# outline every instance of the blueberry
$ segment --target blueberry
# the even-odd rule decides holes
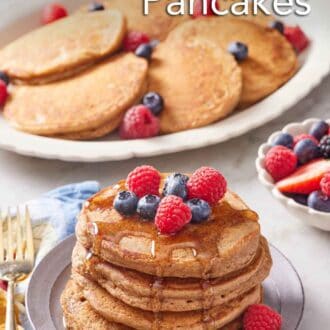
[[[284,24],[280,21],[272,21],[271,23],[270,21],[269,27],[277,30],[282,34],[284,34]]]
[[[314,209],[322,212],[326,212],[330,213],[330,198],[326,196],[319,191],[314,191],[316,192],[311,193],[308,198],[308,206]]]
[[[187,204],[190,209],[192,214],[192,218],[191,222],[194,223],[200,223],[208,219],[210,215],[211,211],[211,209],[208,203],[204,200],[195,198],[188,201],[187,200]]]
[[[128,191],[123,191],[119,192],[114,201],[114,208],[120,213],[124,215],[133,215],[136,211],[138,200],[137,196],[132,192]]]
[[[279,145],[284,146],[290,149],[292,149],[294,144],[294,140],[292,136],[293,135],[291,135],[287,133],[281,133],[274,139],[273,146],[275,146]]]
[[[295,147],[294,148],[294,152],[296,155],[298,159],[299,164],[302,165],[307,163],[312,160],[320,157],[321,156],[319,147],[311,140],[307,139],[306,139],[297,143]]]
[[[9,84],[10,80],[9,76],[4,72],[2,71],[0,71],[0,80],[1,80],[7,85]]]
[[[146,195],[139,200],[137,206],[137,213],[143,218],[148,220],[152,220],[154,219],[160,202],[160,198],[158,196],[154,195]]]
[[[152,54],[153,48],[149,43],[146,43],[142,44],[136,49],[135,54],[136,56],[141,57],[142,57],[148,60],[150,59]]]
[[[233,42],[229,45],[228,50],[233,56],[234,56],[237,61],[242,61],[246,59],[248,55],[248,47],[244,43],[238,42]]]
[[[163,99],[158,93],[154,92],[149,92],[143,97],[143,101],[142,102],[145,106],[149,108],[155,116],[159,115],[163,109],[164,105],[164,103]]]
[[[327,134],[329,129],[329,125],[324,121],[320,121],[316,123],[310,128],[309,134],[315,137],[316,139],[321,140],[322,137]]]
[[[178,173],[174,173],[167,177],[163,190],[163,194],[164,196],[173,195],[180,197],[184,200],[187,198],[187,194],[188,194],[186,185],[189,178],[185,175]]]
[[[306,206],[307,204],[307,200],[308,196],[300,194],[288,194],[290,193],[284,195],[292,199],[298,203]]]
[[[91,12],[96,11],[101,11],[105,9],[103,4],[97,2],[93,2],[89,5],[89,9],[87,9]]]

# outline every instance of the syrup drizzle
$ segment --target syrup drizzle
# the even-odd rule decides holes
[[[258,217],[253,211],[233,209],[230,204],[224,201],[213,207],[212,214],[207,222],[197,225],[188,226],[174,236],[163,236],[158,234],[155,225],[149,222],[139,221],[137,214],[127,219],[120,215],[113,209],[113,201],[118,192],[125,189],[125,182],[121,181],[116,185],[101,192],[92,198],[85,204],[88,229],[89,234],[93,236],[92,253],[100,255],[103,240],[118,246],[124,237],[141,237],[150,240],[150,258],[155,260],[155,276],[151,285],[152,307],[154,318],[152,329],[160,329],[162,317],[163,293],[166,280],[164,276],[164,270],[173,263],[173,252],[181,249],[185,250],[190,249],[193,258],[197,260],[200,266],[199,270],[200,284],[202,292],[202,315],[201,320],[204,329],[215,328],[215,321],[211,314],[210,310],[214,303],[214,293],[210,280],[213,268],[218,255],[217,243],[221,237],[223,229],[248,220],[257,221]],[[90,221],[91,215],[97,214],[97,221]],[[89,260],[86,254],[86,261]]]

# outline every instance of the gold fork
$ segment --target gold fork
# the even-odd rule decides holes
[[[16,325],[14,305],[14,294],[16,283],[26,278],[32,271],[34,263],[34,249],[32,229],[31,220],[28,208],[26,206],[24,215],[22,218],[18,207],[17,210],[16,221],[13,220],[10,213],[10,209],[8,209],[5,219],[7,223],[7,230],[4,232],[5,222],[1,210],[0,213],[0,279],[8,282],[7,295],[6,321],[5,330],[16,330]],[[15,226],[15,231],[13,230]]]

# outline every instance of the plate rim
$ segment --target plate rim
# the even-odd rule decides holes
[[[0,148],[20,154],[34,157],[67,161],[92,162],[115,161],[140,157],[147,157],[173,153],[205,147],[223,142],[246,133],[280,116],[308,94],[330,73],[330,48],[325,47],[322,42],[330,30],[330,22],[325,20],[318,36],[313,38],[310,48],[306,53],[307,60],[297,74],[288,82],[267,98],[242,112],[238,112],[227,118],[216,123],[203,127],[148,139],[121,141],[102,141],[98,140],[78,142],[41,137],[17,131],[12,128],[1,117],[0,124]],[[305,18],[298,22],[312,35],[314,23],[322,16],[321,8],[326,12],[325,5],[330,9],[329,3],[321,3],[321,0],[314,2],[316,15],[307,18],[312,23],[304,25]],[[33,0],[35,7],[44,0]],[[271,107],[272,112],[263,110]],[[300,83],[304,76],[304,84]],[[4,1],[5,6],[10,1]],[[24,10],[20,9],[21,16]]]
[[[60,242],[51,250],[45,256],[36,267],[33,272],[29,281],[25,296],[26,300],[26,312],[28,320],[33,329],[37,330],[33,321],[34,317],[31,313],[32,309],[30,308],[31,304],[31,297],[33,294],[33,290],[31,293],[34,283],[34,281],[38,282],[38,278],[40,270],[46,263],[49,267],[48,259],[58,252],[64,245],[74,246],[76,239],[75,234],[72,234]],[[299,286],[301,292],[302,298],[300,311],[295,329],[297,330],[301,324],[302,319],[304,314],[306,298],[305,291],[302,280],[297,270],[287,256],[276,247],[273,244],[269,243],[270,249],[272,249],[282,257],[288,264],[293,271],[295,276],[298,280]],[[70,265],[71,261],[71,255],[69,255],[67,260],[62,264],[59,270],[56,274],[55,280],[51,284],[47,291],[51,294],[53,289],[53,285],[65,269]],[[51,315],[48,320],[44,320],[47,322],[52,322],[52,327],[54,325]],[[45,324],[48,326],[47,330],[52,330],[48,328],[51,325]],[[47,311],[47,315],[50,314],[50,310]],[[49,300],[47,307],[49,309]]]

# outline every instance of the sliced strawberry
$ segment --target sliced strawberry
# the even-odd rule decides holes
[[[288,193],[305,194],[309,194],[312,192],[320,189],[320,182],[323,176],[326,172],[330,171],[330,160],[325,160],[321,159],[309,163],[301,167],[291,175],[280,181],[275,186],[282,192]]]
[[[298,53],[300,53],[305,49],[307,48],[310,42],[310,41],[302,29],[298,26],[286,26],[284,32],[284,34],[288,41],[291,43]]]

